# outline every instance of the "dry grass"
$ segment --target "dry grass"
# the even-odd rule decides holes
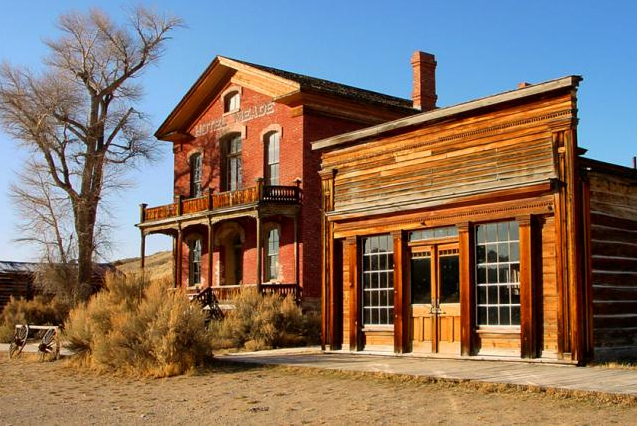
[[[73,361],[76,366],[89,368],[101,372],[117,373],[135,376],[165,377],[181,374],[200,364],[212,354],[209,336],[204,326],[204,316],[202,311],[191,305],[186,295],[182,292],[169,289],[169,282],[161,280],[151,281],[142,275],[118,275],[107,275],[106,290],[96,295],[86,304],[72,310],[65,326],[64,338],[67,347],[79,354]]]
[[[59,325],[63,323],[69,312],[69,306],[57,298],[49,298],[42,296],[37,296],[32,300],[16,299],[12,296],[9,302],[4,308],[0,317],[0,342],[7,343],[11,341],[14,333],[15,325],[20,324],[55,325]]]
[[[173,257],[171,252],[167,251],[163,251],[145,257],[145,263],[144,274],[151,280],[172,279],[173,275]],[[123,259],[113,263],[117,270],[126,274],[135,273],[141,273],[140,260],[139,258],[132,258],[128,259]]]
[[[251,351],[275,348],[299,346],[316,343],[320,321],[316,315],[303,315],[301,310],[290,295],[284,299],[276,295],[260,295],[255,288],[247,288],[240,292],[233,301],[235,309],[229,312],[225,319],[221,321],[214,321],[210,324],[210,328],[214,347],[218,349],[237,348],[244,348]]]

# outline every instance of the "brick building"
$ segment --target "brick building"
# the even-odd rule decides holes
[[[192,292],[211,287],[218,298],[225,299],[242,286],[258,286],[263,290],[283,294],[294,293],[306,302],[317,302],[321,291],[321,233],[319,155],[311,150],[310,142],[418,113],[423,103],[429,109],[435,102],[435,94],[426,92],[433,84],[435,62],[429,54],[414,56],[413,67],[418,76],[418,94],[415,102],[285,71],[217,56],[155,133],[157,139],[172,143],[174,156],[174,201],[170,204],[157,207],[142,206],[139,227],[141,231],[143,264],[145,236],[155,233],[166,234],[174,238],[175,282]]]

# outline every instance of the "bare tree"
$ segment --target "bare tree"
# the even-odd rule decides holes
[[[22,176],[35,180],[35,186],[22,186],[25,193],[39,192],[43,189],[56,189],[52,194],[64,193],[70,208],[77,262],[77,282],[81,292],[87,297],[91,288],[92,264],[96,247],[96,229],[99,208],[106,190],[116,188],[122,183],[112,177],[121,175],[139,160],[153,158],[155,154],[146,117],[134,107],[143,93],[136,79],[148,65],[156,63],[163,54],[169,33],[182,24],[178,18],[163,16],[141,7],[131,11],[130,20],[124,25],[115,24],[103,11],[93,9],[87,14],[70,13],[60,16],[58,25],[62,35],[57,39],[45,41],[51,53],[44,61],[43,71],[36,73],[4,63],[0,69],[0,120],[7,132],[26,147],[40,176]],[[53,224],[51,237],[61,256],[68,256],[71,251],[57,240],[55,224]],[[53,213],[59,206],[49,208]]]

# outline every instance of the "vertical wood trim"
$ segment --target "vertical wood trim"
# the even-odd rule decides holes
[[[333,210],[334,194],[333,195],[334,178],[336,171],[332,169],[319,171],[321,182],[321,312],[322,316],[321,327],[321,346],[324,351],[327,345],[332,345],[332,337],[336,331],[330,329],[331,325],[335,322],[331,320],[335,314],[332,310],[330,305],[333,298],[331,292],[332,282],[331,284],[332,274],[329,272],[332,270],[333,250],[333,226],[327,219],[326,213]]]
[[[330,293],[331,297],[330,304],[330,330],[331,328],[330,344],[332,349],[341,349],[343,338],[343,281],[342,279],[343,249],[341,240],[336,240],[332,238],[332,248],[331,246],[332,259],[329,270],[331,286]]]
[[[293,220],[294,246],[294,281],[297,288],[297,294],[300,298],[300,278],[299,255],[298,229],[298,210],[294,216]]]
[[[461,354],[464,356],[471,356],[474,352],[473,337],[475,326],[475,313],[474,278],[474,238],[471,224],[468,222],[457,224],[459,234],[460,292],[461,330]]]
[[[349,342],[351,351],[363,350],[360,343],[360,303],[359,274],[358,261],[359,257],[358,252],[358,242],[356,237],[351,237],[347,239],[347,245],[349,268],[349,280],[350,302],[349,333]]]
[[[577,145],[573,128],[570,128],[564,132],[564,144],[566,148],[567,184],[567,201],[566,207],[568,230],[568,278],[571,332],[571,359],[578,361],[585,359],[585,337],[587,332],[584,328],[583,309],[585,290],[583,286],[584,267],[582,254],[581,203],[580,185],[577,154]]]
[[[537,357],[537,323],[536,307],[537,303],[536,298],[536,286],[534,280],[534,261],[532,216],[517,217],[519,225],[520,269],[520,298],[521,324],[520,328],[521,354],[521,358],[533,358]]]
[[[213,264],[214,242],[214,225],[209,216],[208,231],[208,238],[207,242],[208,246],[207,245],[208,251],[208,287],[213,287]]]
[[[396,231],[391,233],[393,241],[393,256],[394,262],[393,266],[394,280],[394,353],[403,353],[408,351],[409,329],[408,318],[409,320],[409,291],[408,272],[405,267],[405,263],[408,256],[407,249],[407,242],[403,231]]]

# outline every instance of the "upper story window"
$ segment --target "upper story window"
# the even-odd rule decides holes
[[[279,149],[280,133],[276,132],[270,132],[265,137],[265,185],[279,185]]]
[[[241,153],[242,147],[242,140],[240,134],[234,134],[228,138],[222,143],[223,173],[222,189],[225,191],[233,191],[241,189],[242,185],[242,157]]]
[[[201,259],[202,249],[201,238],[197,238],[191,239],[188,244],[189,248],[189,281],[188,285],[191,286],[199,285],[201,282]]]
[[[240,93],[237,91],[232,91],[224,96],[224,113],[236,111],[240,109]]]
[[[202,194],[202,156],[200,153],[196,153],[190,156],[190,197],[200,197]]]

